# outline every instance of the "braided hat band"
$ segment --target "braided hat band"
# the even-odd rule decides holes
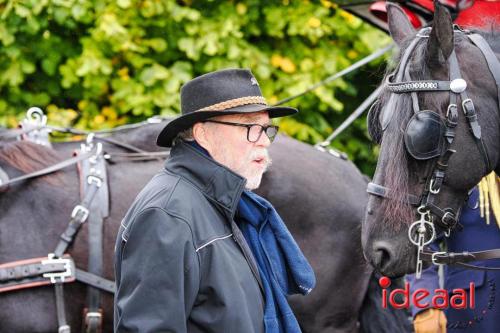
[[[245,97],[237,98],[228,100],[208,106],[203,108],[195,111],[221,111],[229,109],[240,106],[251,104],[258,104],[267,105],[265,98],[261,96],[249,96]]]

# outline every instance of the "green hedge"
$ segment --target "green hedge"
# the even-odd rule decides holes
[[[176,115],[179,111],[179,88],[186,81],[205,72],[228,67],[249,67],[254,72],[269,103],[274,103],[281,99],[300,92],[309,86],[342,69],[388,43],[389,39],[385,34],[365,24],[329,1],[252,1],[94,0],[0,0],[0,125],[15,126],[29,106],[39,106],[48,113],[49,122],[56,125],[93,129],[107,128],[140,120],[153,115]],[[290,103],[301,110],[300,115],[280,121],[281,129],[300,140],[314,143],[323,140],[379,82],[385,59],[380,59],[362,71],[336,81]],[[335,147],[347,152],[366,173],[372,173],[375,154],[367,139],[364,121],[360,120],[334,143]]]

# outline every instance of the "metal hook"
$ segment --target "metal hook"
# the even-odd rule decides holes
[[[47,123],[47,117],[44,113],[43,110],[37,107],[32,107],[27,110],[27,113],[25,118],[28,122],[36,124],[42,127],[44,127]]]
[[[92,132],[88,134],[86,138],[86,144],[88,145],[92,145],[93,140],[95,136],[95,133]]]

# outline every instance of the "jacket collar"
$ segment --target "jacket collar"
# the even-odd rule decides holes
[[[224,209],[229,218],[233,219],[242,192],[246,183],[246,179],[199,151],[190,145],[181,141],[171,149],[170,156],[165,163],[165,168],[170,172],[180,176],[188,181],[198,188],[208,199],[214,201]]]

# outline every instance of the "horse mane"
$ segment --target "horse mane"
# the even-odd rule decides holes
[[[394,97],[395,102],[392,110],[393,114],[391,122],[387,128],[391,133],[390,137],[382,137],[384,153],[390,156],[385,167],[385,186],[391,190],[390,195],[395,198],[400,198],[409,192],[409,170],[412,165],[418,165],[419,169],[431,167],[429,161],[418,161],[411,158],[404,147],[404,128],[413,114],[413,108],[410,94],[398,94]],[[413,221],[414,215],[411,206],[401,200],[381,200],[381,211],[385,223],[392,221]],[[431,73],[425,63],[427,52],[426,43],[419,43],[412,54],[411,63],[411,80],[421,80],[428,79]],[[500,53],[500,33],[493,25],[490,31],[473,31],[482,35],[496,54]],[[434,105],[440,110],[447,110],[447,101],[438,99],[439,94],[418,94],[419,105]],[[393,61],[395,67],[399,66],[401,58],[413,38],[408,38],[400,48],[401,50]],[[381,112],[391,96],[391,92],[385,86],[379,99]],[[387,76],[391,74],[394,68],[388,68],[383,80],[385,84]],[[466,37],[459,34],[454,42],[460,42]],[[380,121],[378,117],[373,117],[372,122]],[[373,122],[369,126],[378,127]]]
[[[0,161],[1,161],[25,174],[31,173],[61,162],[63,159],[58,152],[51,148],[27,141],[15,141],[0,145]],[[61,179],[57,177],[57,172],[52,177],[48,175],[40,178],[45,180],[53,185],[57,185],[61,183]]]
[[[486,30],[471,29],[471,32],[472,31],[481,35],[488,43],[492,49],[496,54],[500,53],[500,29],[495,21],[492,20],[491,23],[490,23],[486,25],[490,27]]]

